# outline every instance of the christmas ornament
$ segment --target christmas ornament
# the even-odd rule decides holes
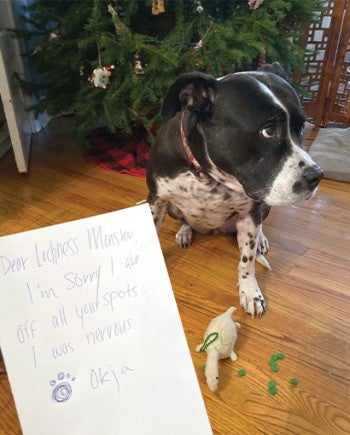
[[[140,57],[138,53],[135,53],[134,56],[134,71],[136,75],[140,75],[144,74],[144,70],[141,63]]]
[[[111,70],[114,69],[114,65],[110,65],[110,66],[101,67],[96,69],[93,71],[93,75],[90,79],[90,80],[94,85],[95,87],[99,87],[105,89],[106,89],[107,85],[110,83],[109,78],[111,75]]]
[[[254,10],[258,9],[261,4],[262,4],[264,0],[248,0],[248,5],[250,9],[250,10]]]
[[[60,29],[59,27],[51,31],[48,37],[48,39],[51,43],[52,42],[58,39],[61,35]],[[43,41],[41,41],[34,49],[32,53],[33,56],[37,55],[37,54],[43,50],[43,45],[45,45],[45,40]]]
[[[199,42],[197,42],[193,48],[196,52],[197,53],[199,53],[202,47],[203,47],[204,41],[202,38]]]
[[[199,0],[194,0],[194,2],[197,6],[196,11],[200,14],[202,13],[204,9],[203,8],[201,4],[201,1]]]
[[[125,29],[125,26],[121,21],[117,12],[112,5],[113,4],[109,4],[108,7],[108,11],[112,16],[112,20],[116,31],[116,35],[120,37],[123,33]]]
[[[152,4],[152,14],[154,15],[158,15],[165,12],[164,1],[165,0],[154,0]]]
[[[210,21],[209,26],[206,31],[205,33],[199,41],[192,47],[194,51],[198,54],[199,54],[204,45],[205,38],[209,35],[208,34],[212,29],[212,21]]]
[[[264,64],[265,66],[266,60],[266,56],[264,52],[261,52],[258,57],[257,65],[257,69],[261,68]]]
[[[113,17],[118,16],[117,12],[112,5],[113,4],[108,4],[108,8],[107,9],[108,11]]]
[[[50,33],[49,38],[50,41],[54,40],[58,38],[59,38],[60,34],[60,32],[59,28],[58,28],[54,30]]]

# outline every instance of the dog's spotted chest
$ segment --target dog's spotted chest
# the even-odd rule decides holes
[[[158,196],[169,200],[170,204],[170,211],[176,218],[185,220],[190,226],[198,231],[203,230],[219,230],[225,232],[230,232],[235,231],[236,214],[245,214],[249,213],[253,201],[243,193],[235,191],[218,182],[211,178],[201,178],[197,176],[192,172],[188,171],[180,174],[175,178],[162,177],[157,179],[157,186]]]

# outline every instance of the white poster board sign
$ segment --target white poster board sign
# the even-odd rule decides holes
[[[175,435],[212,434],[198,384],[149,207],[146,204],[115,212],[0,238],[0,343],[24,435],[140,435]]]

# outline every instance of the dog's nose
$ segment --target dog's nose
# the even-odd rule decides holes
[[[321,167],[317,165],[312,165],[314,166],[307,167],[303,172],[303,177],[304,181],[306,184],[310,189],[310,190],[314,190],[317,186],[322,178],[324,174],[324,173]]]

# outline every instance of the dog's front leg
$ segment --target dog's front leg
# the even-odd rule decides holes
[[[243,216],[237,223],[237,239],[240,252],[240,260],[238,268],[238,286],[241,306],[250,314],[254,317],[256,315],[261,316],[266,309],[266,303],[260,289],[255,277],[255,263],[258,239],[260,232],[260,224],[256,225],[251,217],[252,216]]]
[[[158,232],[164,220],[168,210],[169,204],[170,203],[166,200],[162,199],[158,197],[149,197],[147,201],[148,201],[151,211],[156,228],[157,232]]]

